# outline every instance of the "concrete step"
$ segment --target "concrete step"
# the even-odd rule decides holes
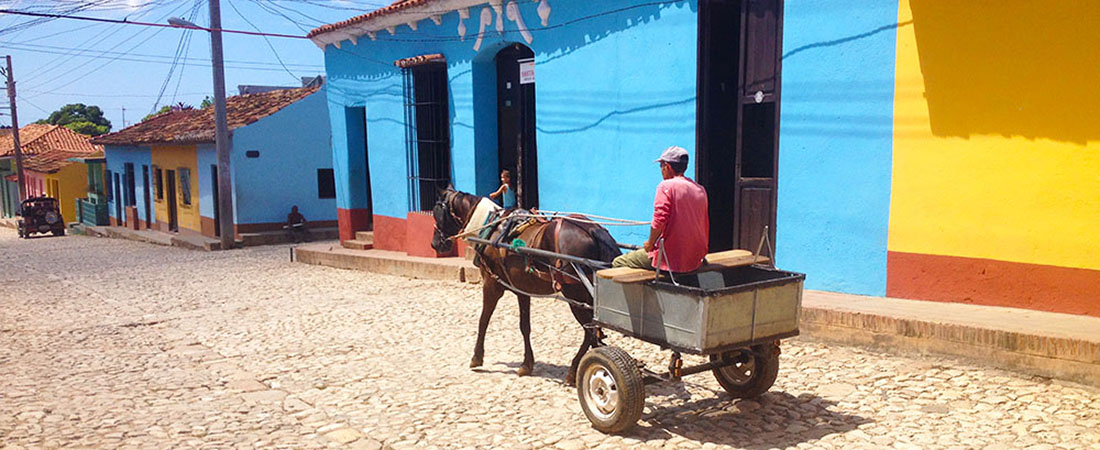
[[[357,239],[354,240],[342,241],[341,246],[345,248],[357,250],[366,250],[374,248],[372,242]]]
[[[355,234],[355,240],[367,243],[369,245],[373,245],[373,231],[356,231]]]

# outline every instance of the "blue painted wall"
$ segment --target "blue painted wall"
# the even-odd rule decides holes
[[[465,40],[457,40],[458,13],[443,14],[441,25],[422,20],[416,33],[402,25],[394,36],[381,32],[374,42],[364,35],[356,45],[349,41],[325,49],[334,160],[339,208],[366,208],[366,198],[360,175],[365,169],[361,136],[367,134],[374,214],[404,218],[410,207],[401,73],[392,63],[395,59],[440,52],[447,56],[451,114],[452,178],[457,189],[484,195],[497,188],[495,54],[508,43],[521,42],[534,50],[536,62],[536,114],[540,199],[542,209],[578,211],[647,221],[652,213],[652,199],[661,174],[653,161],[669,145],[680,145],[694,152],[695,126],[697,2],[686,1],[662,5],[642,5],[624,0],[600,1],[599,11],[621,11],[593,18],[593,6],[585,2],[554,2],[548,24],[557,28],[532,31],[533,41],[527,45],[513,21],[505,19],[503,34],[494,32],[496,24],[490,26],[478,52],[473,49],[482,7],[471,8]],[[645,226],[612,229],[618,240],[641,243],[649,232]],[[521,16],[529,28],[541,28],[536,2],[520,2]],[[358,106],[365,109],[365,128],[356,116]]]
[[[897,2],[893,0],[839,2],[824,0],[786,1],[783,43],[783,61],[777,233],[777,262],[782,268],[808,273],[807,288],[885,296],[887,243],[891,180],[895,50]]]
[[[108,202],[109,216],[120,220],[116,213],[116,202],[121,201],[123,197],[121,192],[115,190],[114,179],[114,174],[119,174],[120,189],[125,192],[125,185],[124,176],[126,163],[133,163],[134,167],[136,204],[139,219],[144,220],[146,212],[144,198],[145,190],[142,172],[145,165],[151,168],[151,152],[149,147],[143,146],[123,146],[105,145],[106,169],[112,172],[111,189],[113,194],[112,199]],[[149,214],[152,219],[156,221],[155,207],[151,202],[150,207],[154,209]],[[150,173],[149,188],[153,189],[154,181]],[[125,216],[125,203],[121,211]]]
[[[292,205],[297,205],[301,213],[310,221],[336,220],[336,199],[318,199],[317,169],[333,168],[330,133],[330,128],[325,89],[321,90],[284,108],[273,114],[247,126],[234,130],[231,158],[235,196],[234,204],[236,223],[261,223],[284,222]],[[207,190],[206,195],[213,195],[209,166],[214,161],[205,162],[200,156],[200,181],[205,180],[200,191]],[[259,150],[259,158],[246,158],[246,151]],[[211,209],[207,217],[214,217]]]

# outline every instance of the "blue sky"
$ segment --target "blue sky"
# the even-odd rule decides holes
[[[112,123],[112,132],[123,128],[123,113],[127,124],[131,125],[154,110],[154,104],[165,105],[180,102],[197,106],[205,96],[212,94],[212,75],[210,65],[210,41],[208,33],[201,31],[56,19],[41,21],[31,17],[0,14],[0,55],[12,55],[17,85],[19,122],[22,126],[42,118],[67,103],[98,105]],[[236,95],[241,84],[278,85],[299,85],[298,77],[323,74],[323,52],[309,40],[241,35],[223,33],[227,95]],[[221,0],[223,28],[284,34],[302,35],[321,24],[341,21],[391,3],[386,0]],[[209,23],[208,3],[204,0],[0,0],[0,8],[61,14],[83,7],[72,15],[165,23],[168,17],[193,18],[193,22],[206,27]],[[10,125],[10,117],[3,108],[0,124]],[[173,66],[178,49],[180,57]]]

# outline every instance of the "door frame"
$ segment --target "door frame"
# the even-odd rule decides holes
[[[750,3],[762,0],[700,0],[697,27],[697,56],[696,149],[696,179],[706,187],[714,182],[707,174],[708,168],[721,162],[709,159],[709,149],[715,144],[709,141],[711,130],[722,125],[709,123],[707,119],[710,108],[714,107],[710,101],[712,62],[708,52],[710,44],[708,29],[717,26],[710,13],[711,5],[717,2],[740,5],[736,91],[734,97],[736,112],[736,132],[734,138],[734,162],[725,167],[734,183],[732,197],[733,204],[729,209],[732,215],[733,229],[723,231],[731,233],[732,247],[755,249],[759,242],[759,230],[747,234],[741,229],[742,215],[746,213],[741,198],[743,189],[771,188],[770,209],[763,221],[769,225],[769,241],[774,249],[777,226],[778,174],[782,72],[782,44],[784,13],[784,0],[771,0],[776,3],[775,70],[775,87],[765,98],[774,102],[774,123],[772,143],[772,167],[770,179],[742,178],[744,105],[751,104],[745,94],[746,54],[750,51],[746,48],[748,39],[746,32]],[[712,226],[711,235],[716,230]],[[712,248],[711,251],[724,250]]]

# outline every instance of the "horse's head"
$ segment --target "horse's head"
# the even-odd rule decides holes
[[[460,217],[465,217],[465,211],[457,211],[464,208],[460,201],[461,193],[448,186],[448,188],[439,191],[438,199],[432,210],[432,215],[435,223],[435,227],[431,243],[431,247],[439,253],[444,254],[450,253],[454,245],[452,237],[460,233],[465,225]]]

